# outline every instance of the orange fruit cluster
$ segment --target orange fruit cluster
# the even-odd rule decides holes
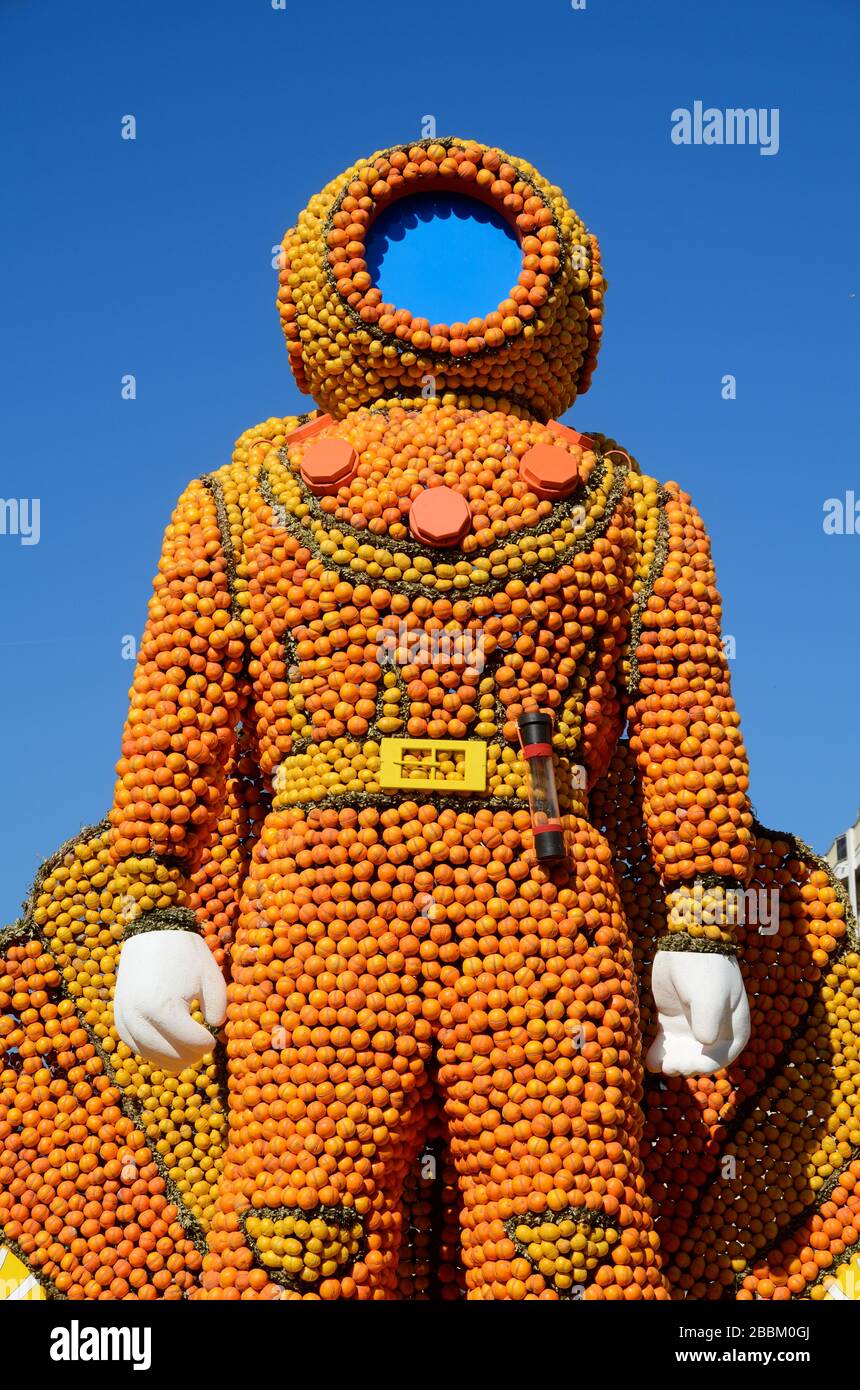
[[[154,851],[187,861],[197,854],[201,834],[210,830],[212,809],[223,802],[226,765],[239,706],[237,683],[243,651],[241,623],[232,615],[226,562],[215,496],[201,481],[187,487],[168,528],[135,673],[111,820],[115,833],[112,849],[117,860]]]
[[[817,1296],[851,1247],[852,1189],[830,1209],[856,1144],[853,956],[845,953],[845,905],[827,873],[791,842],[727,815],[755,868],[750,887],[780,890],[780,936],[736,932],[753,1008],[753,1040],[732,1073],[649,1086],[642,1109],[638,1058],[653,1025],[645,989],[640,1036],[635,993],[681,888],[664,853],[704,823],[674,777],[698,771],[732,810],[734,766],[696,727],[704,715],[738,734],[719,702],[727,677],[711,635],[712,581],[678,576],[707,657],[678,625],[680,650],[664,637],[681,606],[657,590],[660,573],[689,539],[701,525],[682,493],[661,490],[600,435],[592,451],[561,441],[581,470],[581,514],[561,505],[522,526],[497,485],[507,477],[517,503],[527,498],[513,460],[554,435],[514,414],[436,402],[329,423],[291,443],[299,422],[271,420],[241,438],[233,464],[200,488],[170,528],[142,653],[121,770],[143,789],[130,811],[124,775],[113,825],[83,837],[48,866],[34,898],[32,925],[42,939],[26,998],[42,1009],[41,979],[57,979],[79,1039],[120,1108],[121,1134],[151,1197],[174,1203],[159,1248],[115,1265],[52,1239],[50,1204],[21,1221],[13,1165],[2,1230],[47,1281],[77,1297],[132,1295],[221,1298],[448,1297],[535,1299],[738,1296]],[[111,999],[125,927],[178,902],[192,911],[218,959],[232,970],[224,1099],[213,1058],[173,1079],[131,1057],[112,1029]],[[480,536],[461,584],[450,552],[409,574],[408,539],[354,524],[363,479],[385,488],[366,466],[389,438],[392,469],[459,489],[508,535]],[[378,787],[378,741],[390,732],[483,738],[487,742],[490,806],[404,801]],[[517,714],[533,701],[555,712],[556,770],[569,820],[569,862],[550,875],[533,863],[522,764],[511,742]],[[342,518],[295,486],[305,453],[318,437],[348,437],[361,468],[336,498]],[[172,825],[158,811],[166,733],[201,813]],[[195,632],[181,656],[180,618],[203,598],[233,623],[224,640]],[[625,675],[639,721],[636,766],[616,737]],[[18,1052],[22,991],[8,993],[5,1050]],[[432,633],[453,633],[452,680],[434,667]],[[192,681],[202,673],[232,698],[219,706]],[[593,772],[588,803],[572,779],[580,758]],[[428,1135],[437,1144],[438,1173],[421,1176]],[[656,720],[649,700],[668,691],[679,703]],[[698,749],[662,731],[680,720]],[[672,773],[656,762],[664,745],[677,760]],[[215,791],[190,785],[206,765]],[[815,1194],[808,1214],[797,1185]],[[617,887],[611,863],[628,865]],[[723,1180],[725,1157],[740,1165]]]
[[[464,140],[425,140],[361,160],[314,199],[285,239],[278,304],[296,377],[328,414],[270,419],[240,437],[231,463],[185,490],[168,528],[134,679],[111,819],[64,846],[42,869],[21,922],[0,938],[0,1237],[53,1295],[85,1298],[602,1300],[826,1298],[831,1278],[843,1290],[860,1229],[860,944],[842,891],[807,846],[755,824],[749,803],[747,763],[720,638],[721,605],[703,522],[676,483],[661,487],[609,438],[572,432],[553,419],[588,385],[600,341],[604,284],[597,245],[561,195],[524,162]],[[367,270],[367,234],[380,208],[414,189],[464,190],[495,207],[515,225],[524,256],[518,282],[492,315],[435,326],[382,299]],[[167,925],[199,929],[229,979],[227,1025],[201,1063],[170,1077],[129,1052],[113,1025],[113,993],[125,933]],[[641,1060],[657,1025],[645,981],[655,948],[737,950],[752,1007],[751,1043],[733,1066],[712,1076],[645,1078]],[[535,708],[549,711],[567,856],[550,868],[536,861],[517,717]],[[775,932],[724,916],[727,895],[739,887],[776,898]],[[405,781],[392,783],[386,740],[414,741]],[[455,790],[478,744],[477,782]],[[407,781],[432,765],[432,791]]]
[[[252,648],[262,664],[261,754],[277,766],[298,742],[320,743],[358,767],[374,750],[351,745],[367,735],[467,736],[516,738],[516,716],[526,705],[541,702],[557,711],[560,749],[575,746],[583,732],[596,761],[607,753],[615,733],[596,721],[583,730],[582,694],[613,720],[613,675],[627,636],[620,610],[631,578],[635,534],[627,522],[623,470],[608,457],[596,472],[595,454],[556,444],[582,461],[585,487],[575,509],[561,510],[553,530],[541,530],[546,508],[517,476],[517,458],[552,435],[502,412],[472,413],[430,403],[415,413],[393,407],[387,418],[367,411],[325,432],[350,439],[364,458],[352,489],[384,477],[374,452],[387,431],[395,452],[391,476],[405,478],[405,501],[436,481],[453,482],[472,502],[474,551],[448,553],[434,563],[423,547],[398,535],[403,526],[381,518],[396,534],[375,547],[361,544],[349,522],[333,529],[322,511],[310,512],[297,480],[304,449],[289,449],[289,465],[271,453],[266,460],[264,490],[273,505],[302,524],[291,534],[270,526],[262,509],[245,518],[244,548],[250,559],[247,602],[256,628]],[[593,671],[588,646],[597,628],[606,632],[605,651]],[[286,609],[275,613],[269,596],[279,574]],[[531,586],[518,576],[534,564],[548,569]],[[576,680],[556,669],[553,650],[560,648]],[[582,544],[590,525],[602,531],[589,549]],[[462,471],[472,461],[473,479]]]
[[[696,876],[711,873],[744,882],[750,869],[751,815],[748,799],[748,763],[729,683],[728,668],[720,635],[721,601],[716,588],[709,542],[699,515],[676,485],[667,485],[665,534],[661,546],[666,558],[641,610],[635,659],[638,675],[638,694],[630,713],[634,731],[631,741],[646,787],[643,809],[662,876],[666,882],[688,882]]]
[[[201,931],[219,965],[229,967],[229,953],[235,936],[241,892],[253,844],[258,837],[264,819],[268,799],[254,758],[242,736],[237,754],[228,764],[224,806],[211,831],[209,840],[195,869],[189,874],[186,884],[187,908],[194,912]]]
[[[659,869],[666,880],[681,883],[710,872],[743,880],[749,867],[750,823],[746,760],[719,636],[720,606],[707,539],[695,508],[673,484],[662,493],[618,448],[598,435],[588,450],[505,410],[473,411],[432,401],[414,409],[360,410],[343,422],[321,420],[311,433],[285,430],[280,448],[256,442],[250,494],[243,464],[219,474],[237,567],[237,597],[251,642],[261,763],[285,806],[347,793],[377,794],[381,737],[481,737],[489,743],[491,795],[525,799],[525,777],[515,751],[517,714],[538,704],[556,715],[556,749],[565,763],[584,762],[595,781],[607,766],[623,720],[618,678],[628,675],[634,741],[646,790],[646,817]],[[473,525],[459,548],[436,556],[410,538],[406,516],[416,494],[435,486],[451,487],[469,502]],[[548,445],[575,460],[582,481],[570,501],[553,505],[533,494],[518,465],[531,448]],[[359,460],[354,476],[328,496],[313,498],[301,484],[302,463],[317,442],[336,438],[348,442]],[[667,585],[678,583],[678,598],[669,602]]]
[[[252,866],[236,943],[227,1028],[232,1124],[223,1185],[202,1281],[203,1292],[216,1297],[390,1297],[398,1284],[398,1194],[411,1173],[420,1141],[432,1038],[438,1038],[438,1074],[463,1203],[463,1258],[470,1297],[567,1297],[580,1283],[589,1298],[665,1296],[636,1145],[638,1127],[635,990],[605,842],[582,821],[576,830],[570,870],[551,880],[530,860],[528,813],[455,812],[404,801],[388,810],[284,812],[268,818]],[[558,1225],[558,1250],[551,1274],[517,1246],[516,1227],[540,1214],[544,1225]],[[361,1223],[360,1253],[342,1273],[348,1240],[359,1240],[355,1220]],[[307,1262],[313,1213],[327,1224]],[[581,1228],[588,1228],[588,1260],[579,1260]],[[260,1266],[259,1236],[268,1242]]]
[[[635,1041],[615,1018],[630,989],[623,920],[612,917],[606,874],[610,851],[578,817],[588,811],[573,778],[580,759],[596,780],[609,763],[623,716],[618,682],[626,673],[637,696],[651,677],[647,646],[659,572],[673,552],[661,534],[661,493],[617,448],[596,435],[588,448],[506,410],[473,412],[454,402],[431,402],[412,410],[399,405],[299,428],[275,420],[242,438],[235,460],[195,499],[190,521],[217,520],[219,543],[205,535],[223,622],[241,614],[242,643],[231,632],[223,644],[236,665],[248,643],[247,692],[232,688],[211,801],[200,800],[183,896],[205,914],[216,951],[232,946],[232,990],[228,1040],[232,1142],[211,1228],[204,1294],[221,1297],[388,1297],[399,1284],[399,1226],[391,1193],[407,1182],[421,1129],[429,1047],[438,1035],[440,1087],[464,1106],[462,1135],[454,1124],[450,1148],[464,1188],[463,1257],[470,1297],[489,1297],[650,1296],[663,1291],[642,1177],[636,1166]],[[501,1110],[492,1188],[485,1181],[487,1127],[467,1008],[463,1039],[448,1056],[438,990],[413,926],[422,893],[460,923],[468,901],[512,903],[513,922],[527,920],[530,890],[517,908],[522,861],[506,898],[487,871],[486,827],[528,841],[525,776],[514,741],[517,714],[537,704],[554,711],[560,788],[582,873],[551,922],[598,934],[555,988],[572,999],[546,1019],[526,1013],[522,1066],[553,1058],[519,1098],[517,1086]],[[480,737],[488,743],[488,825],[467,845],[459,823],[468,813],[393,800],[380,784],[379,741],[393,734]],[[323,950],[324,961],[376,914],[386,924],[380,964],[393,952],[390,988],[371,1012],[366,988],[342,1013],[327,1002],[336,977],[282,994],[284,970],[294,985],[317,910]],[[425,487],[449,486],[468,502],[473,523],[460,549],[436,557],[408,536],[408,506]],[[550,503],[533,492],[520,462],[536,446],[573,460],[579,485],[571,503]],[[357,467],[332,493],[315,499],[302,485],[303,464],[320,439],[341,439],[356,453]],[[384,1184],[371,1192],[342,1130],[372,1111],[380,1112],[365,1140],[386,1154]],[[166,540],[176,594],[205,581],[183,527]],[[376,1044],[365,1059],[379,1071],[378,1099],[348,1074],[355,1030]],[[517,1228],[536,1217],[562,1225],[535,1267]],[[525,1137],[549,1079],[569,1096],[558,1115],[549,1092],[550,1130]],[[175,646],[170,647],[169,702],[152,703],[161,718],[184,707]],[[154,645],[162,638],[163,604],[153,612],[141,658],[150,692]],[[696,520],[686,498],[670,514],[681,551]],[[254,709],[244,751],[235,749],[230,733],[245,700]],[[193,703],[184,738],[212,732],[209,707]],[[243,793],[215,825],[219,775]],[[557,1048],[556,1025],[584,1020],[573,1054]],[[617,1036],[587,1035],[607,996]],[[274,809],[266,816],[254,776],[256,765],[273,780]],[[323,801],[317,844],[305,808]],[[718,598],[696,588],[697,621]],[[240,913],[230,910],[253,850]],[[134,706],[126,740],[142,738]],[[312,1141],[313,1165],[304,1163],[299,1139]],[[197,671],[186,658],[186,686]],[[440,633],[450,644],[439,662]]]
[[[595,453],[553,435],[549,430],[511,412],[466,410],[452,403],[429,402],[420,411],[396,407],[358,410],[343,422],[286,446],[290,467],[300,475],[303,461],[329,436],[345,440],[357,454],[357,467],[348,482],[319,499],[320,522],[328,527],[344,522],[348,528],[370,533],[363,540],[382,537],[405,544],[403,553],[412,560],[420,559],[414,579],[433,570],[433,557],[425,544],[416,544],[409,531],[410,504],[428,487],[447,486],[465,498],[471,515],[469,531],[457,550],[471,556],[498,551],[524,531],[536,532],[553,513],[553,503],[534,492],[522,472],[522,459],[535,445],[550,444],[569,455],[580,480],[585,483],[595,467]]]
[[[561,414],[590,383],[601,339],[605,286],[598,245],[556,187],[549,185],[528,163],[477,143],[455,140],[425,140],[379,153],[352,166],[313,199],[284,239],[278,305],[296,382],[324,408],[339,416],[385,396],[420,397],[427,375],[433,376],[438,392],[455,391],[513,400],[547,418]],[[365,238],[376,216],[396,198],[421,191],[464,193],[489,204],[514,226],[523,253],[519,279],[493,313],[457,324],[432,323],[406,307],[385,303],[368,270]]]
[[[121,1090],[110,1080],[103,1060],[73,1001],[63,990],[61,973],[43,943],[20,927],[7,934],[0,971],[0,1232],[53,1294],[75,1299],[180,1298],[194,1285],[202,1259],[191,1233],[180,1223],[162,1166],[123,1107]]]
[[[30,917],[62,979],[65,994],[101,1058],[108,1076],[124,1099],[124,1111],[158,1159],[161,1173],[187,1208],[192,1228],[207,1227],[220,1174],[226,1125],[217,1065],[212,1056],[174,1078],[135,1058],[113,1029],[112,1003],[121,943],[126,930],[148,920],[165,885],[176,889],[176,875],[152,857],[131,857],[114,866],[111,853],[112,830],[106,825],[84,833],[50,860],[40,875],[31,902]],[[209,847],[188,884],[190,905],[217,958],[231,938],[222,923],[232,920],[235,908],[225,884],[238,891],[241,859],[236,852],[237,831],[247,822],[242,800],[242,786],[234,769],[228,786],[226,807]]]
[[[645,1098],[644,1158],[667,1275],[675,1298],[825,1297],[828,1281],[852,1255],[851,1216],[855,1209],[853,1194],[860,1129],[860,1050],[858,1046],[860,967],[856,936],[845,897],[824,863],[796,841],[754,825],[754,873],[748,891],[775,896],[779,914],[775,933],[745,916],[736,925],[737,947],[751,1008],[751,1039],[742,1056],[725,1072],[711,1076],[650,1079]],[[637,956],[646,965],[669,914],[655,913],[655,902],[673,897],[655,884],[639,815],[632,754],[623,745],[614,757],[609,776],[591,799],[597,824],[606,824],[615,851],[629,867],[621,889],[627,917],[638,941]],[[655,1025],[644,995],[643,1045],[648,1046]]]
[[[342,1264],[333,1210],[282,1212],[255,1205],[234,1225],[225,1221],[221,1162],[194,1183],[194,1168],[213,1153],[205,1090],[208,1068],[171,1080],[131,1058],[110,1028],[110,998],[129,879],[110,860],[109,835],[102,827],[54,857],[41,876],[31,911],[46,944],[15,929],[6,936],[0,1044],[8,1062],[0,1074],[0,1209],[3,1234],[48,1287],[76,1298],[132,1296],[308,1297],[350,1294],[351,1284],[332,1282],[330,1263]],[[673,1297],[824,1298],[834,1277],[850,1298],[856,1230],[859,1125],[856,993],[860,970],[843,899],[823,866],[794,841],[756,829],[756,889],[780,888],[780,931],[776,941],[740,923],[740,951],[753,1011],[753,1035],[745,1055],[725,1076],[665,1079],[648,1087],[640,1152]],[[540,1210],[539,1185],[527,1183],[528,1201],[505,1220],[478,1220],[508,1207],[480,1205],[499,1194],[477,1187],[490,1151],[480,1136],[491,1133],[496,1162],[505,1128],[483,1120],[494,1098],[480,1083],[485,1056],[451,1010],[454,1049],[461,1123],[451,1147],[435,1102],[440,1076],[428,1072],[415,1087],[416,1132],[425,1137],[403,1171],[402,1232],[396,1258],[381,1262],[386,1296],[416,1297],[560,1297],[638,1296],[641,1264],[613,1257],[611,1281],[606,1271],[617,1230],[594,1204],[594,1184],[560,1214]],[[470,941],[493,946],[505,920],[486,899],[488,941],[472,913],[488,889],[515,913],[529,900],[527,883],[508,899],[504,873],[517,885],[519,833],[504,821],[473,836],[467,867],[456,847],[463,830],[451,812],[431,822],[418,816],[421,839],[407,840],[404,864],[398,863],[401,840],[388,820],[386,859],[397,865],[393,895],[403,886],[437,953],[419,950],[432,1002],[435,971],[423,962],[444,961],[471,1024],[497,1000],[471,969]],[[594,823],[606,823],[612,844],[583,862],[590,881],[604,858],[625,860],[621,904],[642,973],[661,927],[660,898],[637,804],[633,760],[622,743],[591,798]],[[70,1187],[76,1150],[71,1150],[52,1202],[50,1177],[31,1190],[26,1181],[33,1162],[19,1114],[67,1114],[70,1082],[90,1117],[104,1098],[101,1157],[111,1159],[118,1144],[121,1170],[99,1164]],[[129,1188],[142,1215],[106,1257],[92,1225],[75,1223],[76,1193],[86,1181],[84,1206],[107,1231],[127,1219],[119,1194]],[[215,1211],[215,1252],[228,1225],[233,1249],[213,1284],[213,1256],[201,1292],[199,1243]],[[228,788],[237,853],[252,833],[244,808],[248,784],[232,768]],[[177,1217],[151,1249],[147,1233],[169,1187]],[[205,851],[195,880],[211,884],[232,861]],[[283,864],[259,852],[275,902]],[[197,905],[202,927],[221,911],[214,893]],[[517,1089],[507,1084],[504,1121],[516,1122]],[[538,1124],[531,1124],[523,1157],[535,1159]],[[93,1093],[86,1098],[70,1062],[73,1054]],[[578,985],[570,1017],[592,1003]],[[456,1232],[458,1210],[465,1199],[463,1257]],[[194,1164],[182,1159],[183,1131],[190,1133]],[[344,1248],[363,1238],[342,1221]],[[426,1168],[428,1138],[433,1139],[439,1168]],[[584,827],[581,844],[600,847],[600,837]],[[592,886],[589,933],[600,919]],[[271,1277],[272,1263],[283,1260],[285,1283]],[[439,939],[452,921],[457,948]],[[644,1045],[652,1030],[645,991]],[[216,1090],[207,1101],[213,1117],[221,1113]],[[354,1296],[380,1296],[373,1273],[367,1290]],[[58,1227],[69,1195],[72,1218]],[[373,910],[387,912],[376,886]],[[463,862],[459,886],[448,867]],[[583,1151],[583,1176],[596,1172]],[[316,866],[309,883],[328,877]],[[588,905],[580,886],[576,907]]]

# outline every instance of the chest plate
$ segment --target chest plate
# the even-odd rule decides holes
[[[381,785],[401,766],[403,749],[384,740],[424,743],[408,749],[399,784],[448,781],[459,790],[480,790],[490,797],[522,794],[524,771],[518,755],[516,719],[524,709],[543,708],[554,713],[556,753],[564,763],[588,762],[619,716],[615,673],[628,631],[635,548],[624,470],[613,457],[577,450],[578,486],[561,501],[540,496],[519,464],[536,446],[559,447],[546,427],[493,412],[444,412],[397,412],[393,421],[366,410],[336,426],[356,452],[358,472],[329,494],[317,495],[305,484],[302,465],[313,439],[269,455],[258,477],[261,525],[250,555],[249,588],[261,641],[255,672],[261,695],[257,712],[271,715],[260,742],[272,773],[289,756],[294,799],[328,786]],[[455,545],[432,547],[410,533],[410,507],[423,488],[456,486],[469,505],[470,527]]]

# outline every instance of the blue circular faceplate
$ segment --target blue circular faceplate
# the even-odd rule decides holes
[[[369,229],[366,243],[368,270],[384,301],[433,323],[464,321],[493,312],[516,284],[523,258],[515,230],[493,209],[475,199],[455,193],[417,193],[398,200],[382,212]]]

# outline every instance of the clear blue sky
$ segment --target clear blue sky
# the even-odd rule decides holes
[[[40,544],[0,535],[4,827],[0,920],[12,918],[41,857],[108,807],[131,673],[121,639],[141,631],[164,523],[186,480],[227,460],[235,436],[263,418],[300,409],[275,315],[271,248],[311,193],[358,156],[420,135],[423,116],[435,115],[438,132],[474,137],[525,156],[563,189],[601,241],[610,284],[605,342],[593,389],[572,410],[574,424],[614,434],[662,479],[678,479],[693,495],[712,531],[727,630],[736,640],[733,681],[752,762],[754,803],[761,819],[825,847],[860,802],[858,606],[860,535],[825,536],[822,502],[860,488],[858,437],[858,9],[853,0],[727,0],[711,7],[682,0],[589,0],[583,12],[563,0],[435,0],[434,4],[289,0],[283,12],[266,0],[3,1],[0,11],[3,215],[0,278],[7,346],[2,412],[2,498],[40,498]],[[763,157],[756,148],[673,145],[670,113],[699,101],[714,107],[780,108],[780,153]],[[137,141],[120,140],[123,115],[137,117]],[[123,374],[137,376],[137,400],[120,399]],[[737,400],[721,399],[722,375],[737,377]]]

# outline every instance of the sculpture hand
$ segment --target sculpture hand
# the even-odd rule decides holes
[[[717,954],[665,950],[656,952],[652,969],[652,991],[659,1018],[658,1032],[646,1058],[647,1068],[669,1075],[713,1072],[726,1066],[740,1054],[749,1039],[750,1017],[746,993],[739,965],[735,957]]]
[[[166,930],[142,933],[127,940],[121,949],[114,1003],[114,1019],[118,1033],[124,1042],[147,1062],[173,1074],[197,1062],[214,1047],[212,1035],[189,1015],[191,1000],[198,999],[207,1022],[214,1028],[225,1018],[227,999],[225,981],[205,941],[193,932]]]

